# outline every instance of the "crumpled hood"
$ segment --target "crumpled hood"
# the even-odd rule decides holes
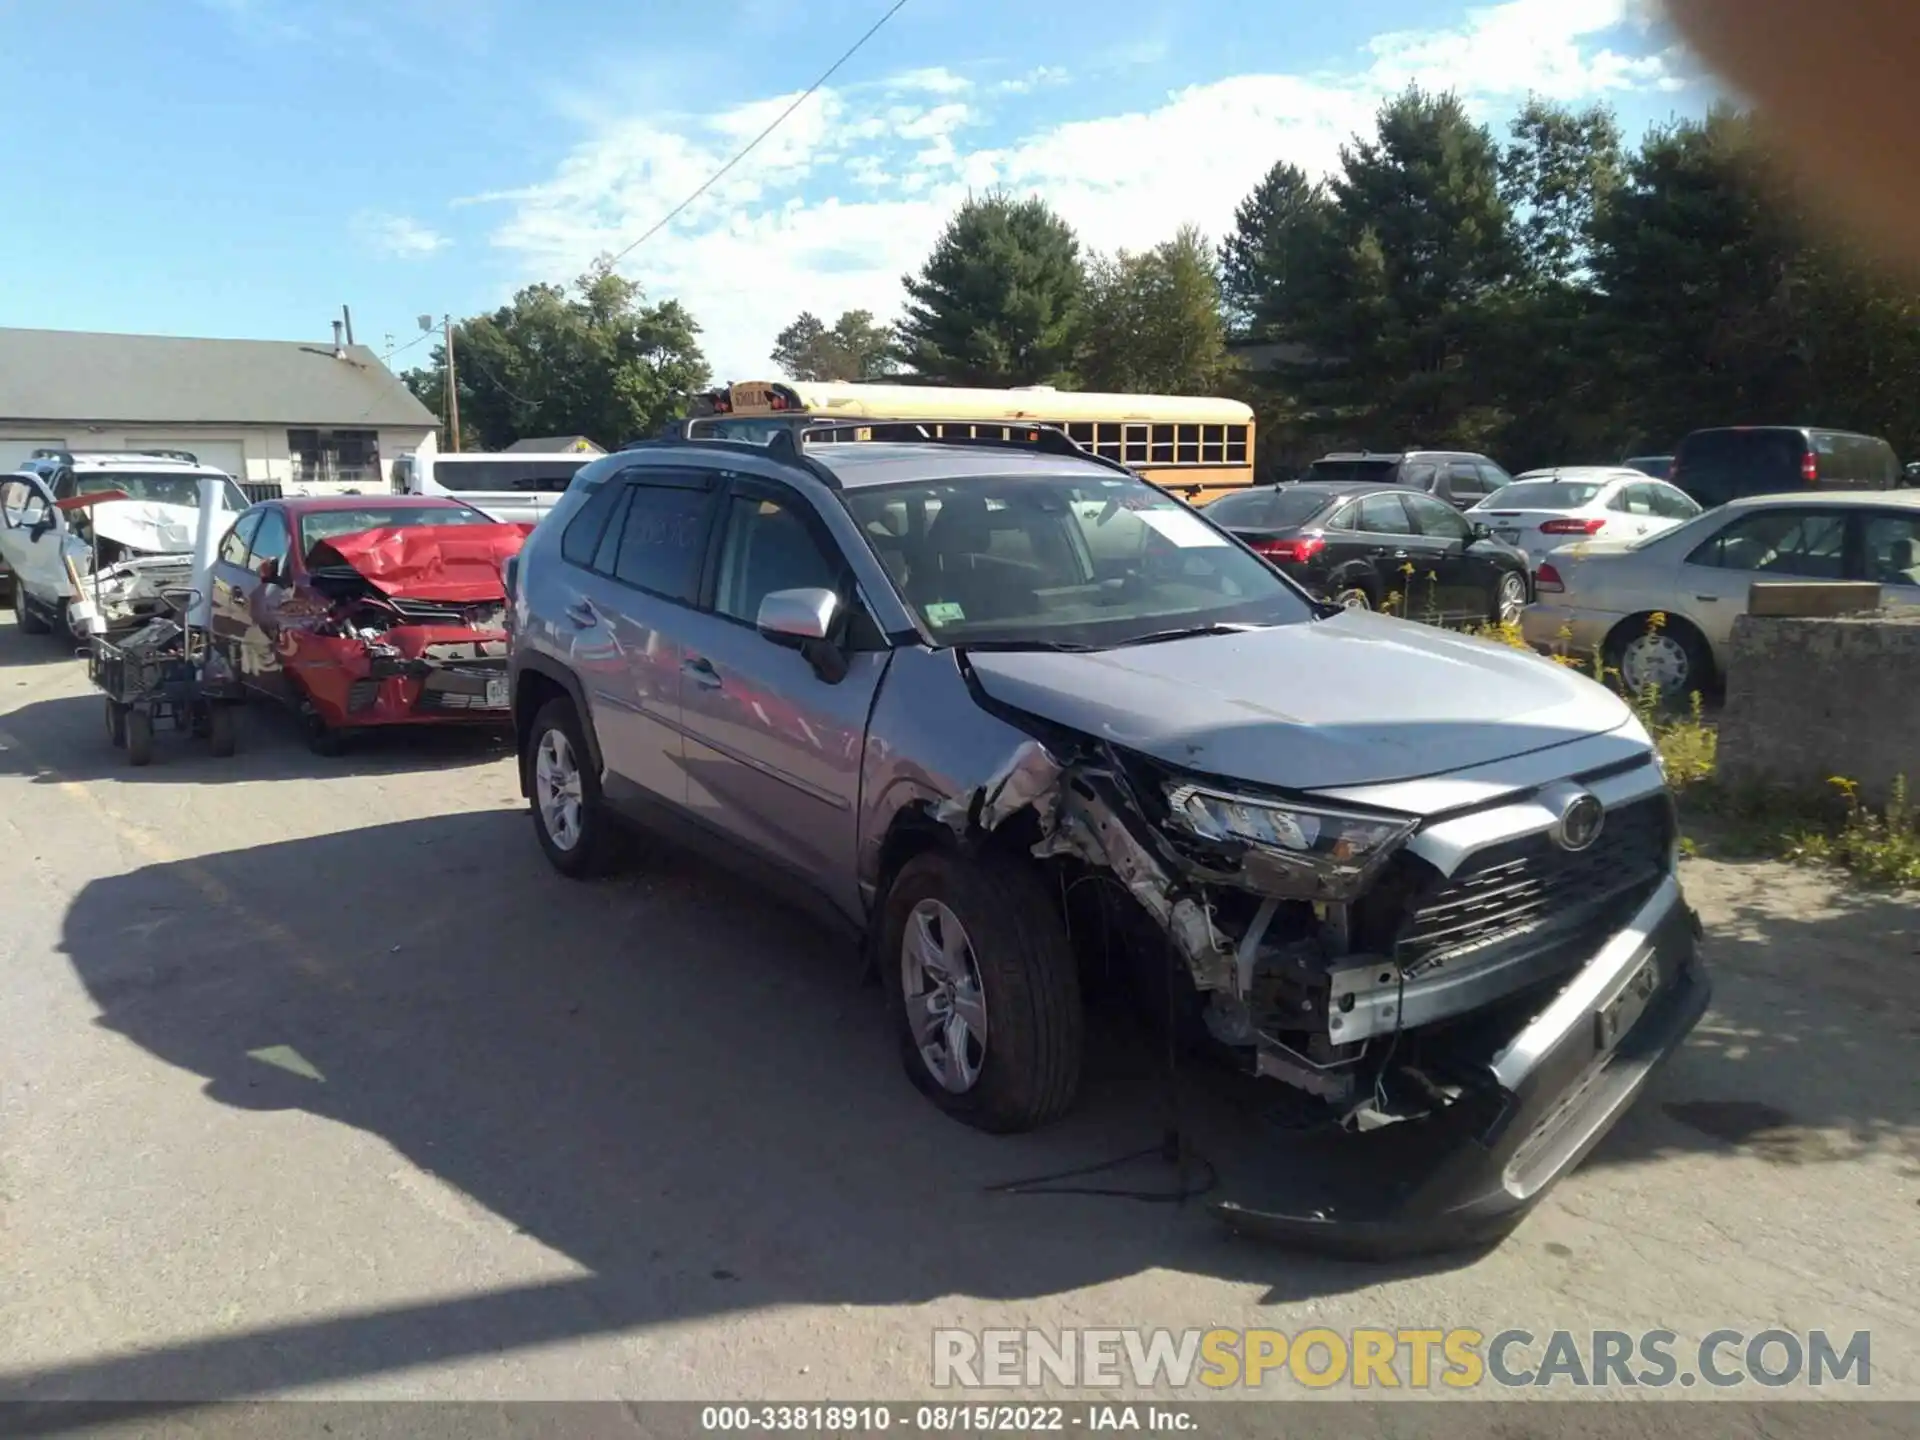
[[[1604,687],[1553,662],[1506,646],[1368,612],[1347,612],[1337,618],[1090,653],[974,652],[967,659],[986,695],[1010,706],[1198,774],[1293,790],[1352,787],[1442,774],[1612,731],[1631,720],[1630,708]]]
[[[114,500],[87,507],[85,514],[94,531],[101,539],[110,540],[129,548],[154,554],[191,554],[199,522],[198,507],[134,500]],[[221,510],[218,521],[223,524],[231,520],[233,512]]]
[[[314,545],[308,552],[309,569],[347,565],[389,597],[460,603],[505,601],[503,566],[519,551],[527,535],[523,528],[515,524],[382,527],[331,538]]]

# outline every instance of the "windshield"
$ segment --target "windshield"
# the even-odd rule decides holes
[[[1669,456],[1632,457],[1625,462],[1626,466],[1658,479],[1668,479],[1673,458]]]
[[[1311,603],[1267,564],[1231,541],[1186,506],[1145,482],[1126,478],[1034,475],[878,486],[844,492],[842,497],[902,597],[941,644],[1117,645],[1172,630],[1236,624],[1271,625],[1311,619]]]
[[[522,492],[552,494],[564,493],[576,472],[597,457],[582,454],[533,458],[505,457],[472,457],[457,455],[435,457],[428,473],[433,483],[448,492]]]
[[[309,553],[315,545],[333,538],[379,528],[492,524],[497,523],[483,513],[464,506],[401,506],[395,505],[311,512],[302,516],[299,521],[302,553]]]
[[[133,500],[197,508],[199,504],[199,477],[191,474],[148,474],[113,472],[94,472],[75,475],[72,488],[76,495],[101,494],[114,491],[124,492]],[[232,480],[223,476],[219,482],[223,508],[236,512],[248,509],[248,501]]]
[[[1503,487],[1474,508],[1479,509],[1573,509],[1589,504],[1604,488],[1604,484],[1585,482],[1527,482],[1523,481]]]
[[[780,417],[721,417],[696,419],[689,427],[690,438],[736,440],[760,444],[770,444],[774,434],[780,430],[792,428],[792,419]]]
[[[1326,491],[1282,488],[1224,496],[1206,507],[1207,516],[1219,525],[1242,529],[1278,529],[1295,527],[1305,524],[1326,507],[1331,497]]]

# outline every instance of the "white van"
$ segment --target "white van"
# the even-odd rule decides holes
[[[438,452],[426,445],[419,452],[396,459],[390,476],[395,493],[451,497],[472,505],[500,522],[535,524],[565,491],[574,474],[597,456],[585,453],[524,454],[495,454],[475,452]]]

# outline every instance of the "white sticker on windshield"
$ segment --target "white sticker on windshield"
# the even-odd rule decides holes
[[[1183,510],[1163,509],[1137,511],[1141,520],[1179,548],[1225,547],[1228,543],[1225,538],[1210,528],[1196,516]]]

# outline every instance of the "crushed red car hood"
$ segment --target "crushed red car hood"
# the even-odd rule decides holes
[[[308,568],[317,569],[340,565],[349,567],[391,597],[451,602],[476,602],[505,599],[504,565],[525,543],[527,526],[504,524],[382,527],[320,541],[308,552]]]

